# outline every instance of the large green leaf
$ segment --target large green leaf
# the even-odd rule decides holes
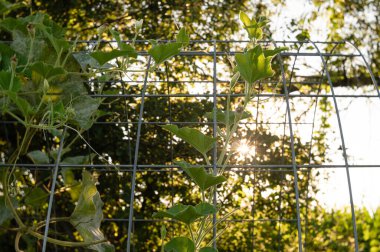
[[[274,72],[271,66],[271,61],[274,55],[284,48],[280,49],[263,51],[260,45],[257,46],[249,50],[243,54],[236,54],[235,59],[237,64],[237,68],[243,78],[250,84],[254,83],[256,81],[273,76]]]
[[[11,47],[5,44],[1,43],[0,44],[0,69],[4,69],[6,70],[10,69],[11,65],[11,57],[15,55],[15,53],[11,48]]]
[[[21,97],[16,94],[17,93],[12,92],[8,92],[8,95],[10,99],[14,102],[19,110],[23,115],[25,117],[33,113],[33,108],[28,101]]]
[[[2,0],[0,2],[0,14],[3,15],[4,15],[14,10],[25,7],[26,6],[25,3],[21,2],[17,3],[9,3],[8,1]]]
[[[195,250],[195,246],[192,240],[187,237],[176,237],[172,239],[167,243],[165,244],[164,248],[165,252],[194,252]]]
[[[133,47],[125,44],[124,46],[123,44],[123,50],[114,50],[107,52],[102,52],[100,51],[91,53],[90,56],[97,60],[100,65],[103,65],[113,59],[120,57],[130,57],[135,58],[137,57],[137,53]]]
[[[66,166],[62,168],[62,172],[63,180],[65,186],[73,201],[77,201],[79,197],[81,190],[81,183],[77,180],[75,178],[74,171],[73,173],[72,168]],[[80,165],[87,164],[90,162],[91,156],[87,155],[85,156],[81,156],[67,157],[60,163],[63,165]]]
[[[72,54],[74,58],[80,65],[83,71],[86,71],[88,66],[92,68],[99,68],[100,66],[100,65],[97,60],[96,60],[87,53],[85,52],[76,52]]]
[[[33,161],[34,164],[49,164],[49,158],[47,154],[46,153],[39,150],[35,150],[30,152],[26,155]]]
[[[204,167],[191,167],[191,165],[185,162],[177,162],[180,166],[193,181],[199,186],[202,191],[204,191],[211,187],[222,183],[226,181],[227,179],[223,176],[215,176],[206,172]]]
[[[214,248],[210,247],[204,247],[200,249],[199,252],[218,252],[218,250]]]
[[[229,111],[229,113],[226,112],[228,111],[222,111],[224,110],[217,109],[216,114],[216,118],[218,123],[221,123],[227,125],[231,125],[238,121],[237,119],[241,120],[249,118],[252,115],[244,110],[241,114],[240,112],[240,119],[238,116],[239,113],[234,111]],[[204,115],[210,120],[213,120],[214,113],[212,112],[208,112]]]
[[[152,56],[155,62],[155,65],[158,65],[169,59],[174,56],[180,53],[180,50],[182,46],[182,41],[181,43],[175,42],[177,43],[158,44],[153,46],[148,52],[148,54]]]
[[[0,225],[2,225],[6,222],[14,218],[11,211],[6,205],[4,196],[0,196]],[[17,202],[16,200],[12,198],[12,202],[15,207],[17,206]]]
[[[72,107],[73,107],[75,111],[74,120],[78,125],[84,129],[89,129],[94,121],[93,117],[97,111],[101,101],[100,99],[93,98],[89,96],[84,96],[74,100],[72,103]]]
[[[182,47],[187,46],[189,44],[190,40],[190,39],[187,33],[186,34],[186,30],[183,26],[183,29],[182,27],[176,37],[176,41],[177,43],[181,43]]]
[[[15,93],[19,91],[21,88],[22,84],[19,78],[15,76],[13,78],[13,84],[12,81],[12,76],[11,72],[4,71],[0,71],[0,90],[15,92]]]
[[[80,196],[76,206],[71,216],[70,217],[70,221],[74,227],[78,230],[79,234],[81,235],[85,242],[95,241],[104,239],[104,236],[100,229],[100,225],[103,218],[103,213],[102,211],[103,203],[101,200],[100,195],[95,185],[95,180],[88,171],[83,171],[82,176],[82,183]],[[114,246],[107,242],[89,246],[90,249],[102,252],[114,251]]]
[[[263,36],[263,32],[261,28],[259,22],[258,24],[254,18],[250,19],[247,14],[243,13],[245,12],[240,12],[239,17],[245,28],[248,34],[250,39],[261,39]]]
[[[39,74],[42,78],[49,80],[53,78],[58,76],[65,75],[66,73],[66,71],[61,67],[54,67],[54,66],[41,61],[38,61],[30,66],[30,69],[35,72]]]
[[[216,139],[208,136],[196,129],[186,127],[180,128],[179,128],[175,125],[165,125],[161,127],[166,130],[171,132],[194,147],[196,149],[203,154],[205,154],[211,149],[212,149],[214,142],[215,144]]]
[[[170,208],[165,211],[161,211],[157,212],[152,215],[155,218],[163,218],[165,217],[173,219],[184,223],[188,225],[192,223],[201,217],[216,213],[217,212],[216,208],[212,205],[208,203],[201,203],[195,206],[189,205],[177,204]]]
[[[40,208],[42,204],[46,203],[49,195],[49,193],[48,193],[39,187],[35,187],[28,192],[25,198],[25,202],[26,204],[31,206],[34,208]]]

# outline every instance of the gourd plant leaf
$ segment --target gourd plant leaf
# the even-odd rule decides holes
[[[179,128],[175,125],[165,125],[160,127],[174,134],[183,140],[188,143],[200,152],[200,153],[205,154],[211,149],[212,149],[214,142],[215,144],[216,139],[208,136],[199,131],[199,130],[187,127]]]
[[[49,158],[47,154],[46,153],[39,150],[36,150],[29,152],[27,155],[32,161],[34,164],[49,164]]]
[[[273,76],[275,71],[272,70],[271,63],[272,58],[279,52],[286,49],[284,48],[280,48],[273,50],[268,50],[264,51],[259,44],[253,48],[242,54],[236,54],[235,59],[237,64],[237,68],[243,78],[250,84],[254,83],[256,81]]]
[[[204,191],[211,187],[222,183],[226,181],[227,180],[224,176],[220,175],[219,176],[215,176],[206,172],[206,170],[202,167],[191,167],[191,165],[185,162],[178,162],[178,164],[194,182],[199,186],[202,191]]]
[[[21,88],[22,84],[19,78],[16,76],[13,77],[13,84],[12,81],[12,73],[10,72],[4,71],[0,71],[0,90],[6,91],[10,91],[15,93],[19,91]]]
[[[238,120],[243,120],[248,118],[252,115],[251,114],[245,111],[242,112],[239,119],[238,114],[240,113],[233,111],[229,111],[229,112],[218,109],[217,108],[216,114],[216,118],[218,123],[220,123],[224,124],[228,126],[234,124],[235,120],[240,119]],[[212,121],[213,119],[214,113],[212,112],[207,112],[205,115],[207,119]]]
[[[6,70],[10,69],[11,65],[11,59],[14,54],[15,56],[15,52],[11,49],[11,47],[5,44],[1,44],[0,42],[0,69],[4,69]]]
[[[246,30],[250,39],[262,39],[263,35],[263,32],[260,26],[262,24],[257,23],[255,19],[255,18],[250,19],[246,13],[242,12],[240,12],[239,15],[239,17],[244,26],[244,27]]]
[[[85,242],[103,240],[105,239],[103,234],[100,229],[100,225],[103,218],[103,214],[102,209],[103,203],[95,185],[95,180],[88,171],[83,171],[82,175],[82,179],[81,192],[76,206],[70,218],[70,222],[77,230],[84,240]],[[103,252],[114,251],[114,246],[107,242],[89,246],[90,249],[95,250],[99,252]]]
[[[218,252],[218,250],[214,248],[210,247],[204,247],[200,249],[199,252]]]
[[[24,117],[26,117],[33,113],[33,108],[28,101],[23,98],[22,98],[15,93],[13,92],[8,92],[8,97],[15,103],[17,107]]]
[[[100,66],[100,65],[97,60],[89,55],[88,53],[84,52],[76,52],[72,54],[74,58],[79,64],[84,72],[86,70],[88,66],[92,68],[99,68]]]
[[[62,172],[63,180],[65,187],[70,190],[67,190],[71,197],[72,201],[77,201],[81,192],[81,184],[75,177],[74,173],[70,167],[66,166],[62,168]],[[66,157],[66,158],[62,160],[61,164],[64,165],[78,165],[88,164],[92,158],[92,156],[90,155],[84,155],[86,156],[82,156]]]
[[[160,64],[174,56],[180,53],[180,50],[182,46],[182,43],[175,42],[175,43],[160,44],[154,45],[150,50],[149,48],[148,54],[152,56],[155,62],[156,66]]]
[[[186,34],[186,29],[183,27],[182,27],[176,37],[176,41],[177,43],[181,43],[182,45],[182,47],[184,47],[188,45],[190,41],[190,39],[187,33]]]
[[[28,191],[27,194],[25,197],[25,202],[26,204],[31,206],[36,209],[40,208],[42,204],[46,203],[47,202],[47,198],[49,195],[49,193],[48,193],[39,187],[36,187]]]
[[[0,2],[0,14],[3,15],[4,15],[14,10],[24,7],[26,7],[25,3],[20,2],[18,3],[9,3],[8,1],[2,0]]]
[[[155,218],[163,218],[165,217],[173,219],[184,223],[188,225],[194,222],[201,217],[216,213],[217,209],[212,205],[208,203],[201,203],[195,206],[189,205],[177,204],[170,208],[165,211],[161,211],[157,212],[152,215]]]
[[[112,29],[111,28],[110,32],[113,37],[116,41],[120,50],[124,51],[125,50],[129,50],[131,46],[126,44],[121,40],[120,33]]]
[[[137,58],[137,53],[133,47],[129,45],[125,44],[124,46],[123,44],[123,50],[115,50],[117,49],[107,52],[102,52],[100,51],[91,53],[90,56],[97,60],[97,61],[101,66],[113,59],[120,57],[126,57]]]
[[[75,111],[75,114],[73,119],[77,125],[86,130],[89,129],[94,121],[93,117],[97,111],[99,106],[101,102],[101,100],[87,96],[83,96],[74,100],[72,103],[72,106]]]
[[[11,210],[6,206],[6,204],[4,196],[0,196],[0,225],[2,225],[6,222],[14,218],[13,217]],[[13,198],[11,198],[12,203],[14,207],[17,207],[17,201]]]
[[[273,57],[279,53],[283,51],[285,51],[289,49],[288,47],[279,47],[274,49],[268,50],[263,50],[264,56],[267,57]]]
[[[176,237],[172,239],[167,243],[165,244],[164,248],[165,252],[195,252],[195,246],[193,241],[187,237]]]
[[[67,74],[66,73],[66,71],[61,67],[54,67],[53,65],[47,64],[44,62],[43,62],[40,61],[36,62],[30,66],[30,69],[38,74],[43,78],[49,80],[50,80],[55,77],[63,75]]]

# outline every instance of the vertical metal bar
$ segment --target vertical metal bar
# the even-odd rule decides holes
[[[353,197],[352,192],[352,188],[350,176],[349,167],[346,150],[345,143],[342,126],[340,116],[339,110],[334,90],[326,62],[320,51],[318,47],[314,42],[310,41],[316,49],[322,61],[324,67],[331,91],[332,96],[336,113],[337,117],[342,146],[343,155],[345,164],[347,178],[349,193],[352,218],[353,227],[354,233],[355,247],[355,251],[357,252],[359,251],[357,230],[355,213]]]
[[[367,61],[362,53],[357,46],[349,41],[345,41],[345,42],[350,44],[351,45],[355,48],[362,58],[369,73],[372,81],[375,87],[379,97],[380,99],[380,92],[378,84],[374,75]]]
[[[48,209],[47,213],[46,222],[44,233],[43,243],[42,252],[46,252],[46,248],[48,235],[49,229],[49,224],[51,216],[52,207],[54,198],[54,194],[58,172],[59,165],[64,143],[64,139],[66,131],[66,126],[63,131],[62,137],[60,143],[57,155],[57,157],[55,165],[53,172],[53,177],[52,184],[50,190]]]
[[[216,46],[216,42],[214,39],[213,44],[213,137],[216,138],[217,136],[217,111],[217,69]],[[217,175],[218,172],[217,167],[217,144],[215,141],[213,149],[213,175]],[[217,221],[216,214],[213,214],[213,246],[216,250],[216,236],[217,232],[216,221]],[[217,204],[217,199],[216,186],[215,188],[213,198],[213,202],[215,208]]]
[[[151,56],[149,56],[147,64],[147,68],[145,74],[143,87],[141,93],[141,103],[140,107],[138,123],[137,127],[136,142],[134,155],[133,168],[131,182],[131,190],[130,205],[130,209],[128,218],[128,222],[127,245],[127,252],[130,252],[130,248],[132,232],[133,220],[133,214],[134,210],[133,206],[134,200],[134,196],[136,184],[136,173],[138,161],[138,156],[140,140],[141,129],[143,117],[144,106],[146,89],[147,89],[147,84],[150,66],[151,60]]]
[[[295,154],[294,139],[292,124],[291,113],[290,108],[289,95],[286,83],[284,68],[283,61],[280,53],[277,56],[280,62],[281,73],[284,90],[287,109],[290,137],[291,143],[292,161],[292,165],[294,176],[294,183],[296,199],[296,208],[297,218],[298,238],[299,252],[302,252],[302,233],[300,215],[299,193],[298,184],[298,178],[296,160]]]
[[[301,43],[294,58],[294,59],[291,72],[290,71],[289,84],[289,90],[291,90],[292,86],[292,80],[295,66],[297,61],[298,55],[301,49],[303,44]],[[279,239],[278,244],[279,242],[278,251],[280,251],[284,248],[281,248],[281,239],[282,237],[281,232],[281,228],[279,228]],[[284,138],[285,140],[286,128],[286,123],[287,119],[285,115],[284,130]],[[284,113],[290,113],[290,106],[286,106],[286,112]],[[282,219],[281,204],[281,200],[280,203],[280,220]],[[284,173],[281,173],[281,179],[284,179]],[[286,83],[284,76],[283,77],[283,82],[285,82],[285,85],[287,89]],[[282,187],[281,186],[280,193],[281,194],[282,194]],[[282,68],[281,70],[282,74],[284,72]],[[290,117],[289,119],[289,123],[293,123],[290,121]],[[281,65],[282,63],[282,58],[281,60]],[[292,155],[293,153],[293,148],[292,150]],[[286,91],[289,93],[289,91],[287,90]],[[282,198],[282,195],[279,197]],[[281,223],[280,221],[280,225],[281,227]],[[301,210],[300,213],[298,214],[301,214]],[[295,153],[295,148],[294,151]]]
[[[314,110],[313,115],[313,119],[311,133],[310,138],[309,159],[309,164],[311,164],[311,160],[313,137],[315,126],[315,122],[316,114],[318,106],[319,95],[321,91],[321,86],[324,78],[325,68],[323,68],[322,71],[319,83],[318,84],[318,90],[316,98]],[[308,215],[309,207],[308,202],[309,184],[311,173],[312,168],[311,168],[307,170],[306,193],[305,204],[305,229],[304,246],[305,252],[307,248],[308,230]],[[339,44],[335,44],[333,48],[331,49],[330,53],[331,55],[338,45]],[[327,59],[326,64],[328,61]]]

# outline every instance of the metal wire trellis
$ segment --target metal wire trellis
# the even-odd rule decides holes
[[[343,168],[346,172],[347,191],[352,219],[352,232],[355,251],[359,251],[359,240],[355,215],[355,200],[352,195],[355,188],[351,184],[350,168],[380,168],[380,162],[359,164],[350,162],[348,155],[338,99],[372,99],[378,101],[380,93],[377,81],[364,56],[356,46],[348,42],[278,41],[263,41],[263,45],[287,45],[291,47],[290,51],[279,54],[275,60],[277,75],[270,80],[261,82],[252,100],[251,113],[256,118],[242,122],[240,126],[250,132],[252,140],[251,151],[256,152],[260,147],[267,151],[260,143],[261,128],[266,127],[275,135],[281,135],[281,160],[262,160],[254,154],[251,159],[242,163],[237,161],[227,166],[226,172],[240,176],[252,176],[253,182],[246,186],[252,194],[250,200],[251,216],[247,217],[228,219],[225,223],[251,223],[250,239],[252,250],[260,250],[260,241],[254,237],[259,230],[260,223],[273,223],[277,229],[276,251],[284,250],[281,244],[283,237],[282,223],[293,223],[289,227],[295,232],[299,252],[308,249],[308,231],[309,187],[313,170]],[[58,170],[68,168],[75,170],[90,168],[100,174],[100,184],[105,198],[111,189],[102,187],[103,181],[113,174],[130,174],[120,178],[120,182],[128,185],[129,193],[122,192],[120,197],[127,195],[118,207],[122,209],[122,214],[109,214],[105,219],[105,223],[117,223],[125,226],[121,245],[127,252],[140,250],[134,246],[138,237],[133,236],[143,223],[161,223],[166,221],[153,219],[140,212],[136,215],[136,209],[149,199],[142,198],[141,188],[146,187],[155,180],[154,176],[170,178],[170,201],[161,198],[158,203],[170,205],[179,200],[174,189],[179,168],[173,161],[188,150],[182,151],[177,148],[180,143],[170,135],[160,140],[168,143],[155,146],[149,146],[149,139],[144,139],[148,131],[161,124],[193,125],[203,128],[209,125],[211,134],[216,138],[218,125],[216,114],[217,109],[223,106],[226,96],[225,87],[228,83],[226,59],[241,51],[242,46],[249,41],[191,41],[192,50],[183,52],[172,62],[174,66],[178,58],[192,61],[195,80],[184,76],[169,76],[170,63],[165,65],[165,70],[152,76],[148,75],[152,61],[145,51],[139,52],[139,57],[145,60],[146,67],[140,76],[134,75],[129,79],[108,81],[109,89],[118,92],[102,94],[90,94],[91,96],[112,100],[107,107],[108,111],[118,110],[118,117],[110,117],[95,123],[87,136],[87,141],[94,145],[94,149],[101,148],[103,153],[109,156],[115,164],[94,163],[88,164],[65,164],[61,162],[62,149],[64,138],[60,140],[57,162],[53,164],[36,165],[27,163],[17,163],[18,168],[30,171],[52,172],[50,192],[42,250],[47,252],[47,236],[53,227],[48,224],[51,217],[54,204],[55,188],[60,182]],[[323,99],[331,101],[337,122],[337,129],[343,157],[343,163],[316,162],[313,157],[324,153],[314,154],[315,132],[320,123],[318,121],[319,102]],[[329,62],[334,58],[350,59],[352,68],[360,64],[359,58],[363,63],[372,83],[364,83],[358,76],[356,88],[373,85],[373,92],[358,94],[343,94],[335,92],[334,80],[331,75],[333,65]],[[256,194],[262,193],[258,174],[280,174],[277,216],[261,214],[257,217]],[[102,137],[96,132],[105,132],[104,127],[126,131],[119,136],[123,140],[115,143],[112,149],[123,153],[113,156],[103,147]],[[209,122],[201,115],[194,115],[207,108],[195,110],[180,105],[183,101],[201,104],[213,110],[213,119]],[[312,105],[299,109],[306,115],[311,108],[309,121],[301,121],[295,108],[297,100],[308,99],[313,101]],[[285,189],[288,182],[292,182],[294,215],[286,215],[285,193],[290,192]],[[218,147],[215,143],[211,156],[213,163],[209,166],[215,175],[219,168],[217,164]],[[154,158],[144,157],[153,153],[156,148],[166,156],[158,164]],[[8,130],[15,122],[0,118],[4,129],[4,135],[8,138]],[[297,149],[302,141],[308,144],[307,156],[300,156]],[[303,139],[299,126],[311,128],[308,136]],[[278,103],[279,99],[280,103],[274,112],[266,111],[264,107]],[[159,99],[166,99],[165,106],[152,110]],[[307,61],[314,56],[319,60],[315,66],[310,66]],[[306,189],[300,187],[300,176],[304,177],[306,172]],[[224,196],[215,192],[213,204],[218,205],[218,199]],[[244,95],[237,93],[230,96],[236,100]],[[212,233],[213,238],[218,234],[216,225]],[[93,41],[80,41],[90,47]],[[301,87],[309,87],[308,92],[300,91]],[[140,181],[150,176],[154,179],[150,181]],[[212,221],[216,223],[218,217],[215,213]],[[143,46],[147,41],[135,41]],[[202,75],[194,69],[202,69]],[[103,41],[112,46],[112,41]],[[1,163],[2,168],[10,165]],[[152,111],[158,115],[146,114]],[[196,155],[188,154],[195,160]],[[322,91],[323,84],[328,87]],[[298,87],[297,91],[292,91],[294,87]],[[218,239],[213,245],[218,246]],[[355,77],[356,71],[350,73]],[[287,178],[291,171],[291,179]],[[90,87],[95,83],[89,82]],[[347,49],[347,45],[354,51]],[[108,136],[104,136],[104,142]]]

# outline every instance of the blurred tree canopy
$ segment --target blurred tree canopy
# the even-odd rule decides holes
[[[255,1],[255,9],[249,9],[249,1],[164,1],[115,1],[111,0],[87,1],[32,0],[29,4],[34,12],[40,11],[49,14],[53,20],[66,28],[68,38],[95,39],[98,35],[97,29],[106,23],[120,31],[124,39],[132,39],[134,20],[144,19],[142,39],[172,39],[177,26],[185,26],[193,39],[229,39],[241,29],[236,17],[240,10],[267,15],[272,13],[265,1]],[[235,183],[221,193],[229,210],[241,207],[243,201],[250,212],[239,212],[234,218],[247,221],[237,221],[227,229],[218,243],[221,251],[238,251],[267,250],[290,251],[297,247],[297,235],[294,187],[291,170],[283,168],[276,172],[258,168],[252,177],[242,171],[231,173],[230,177]],[[141,171],[137,176],[135,215],[138,220],[134,227],[134,244],[136,251],[151,251],[160,244],[159,233],[161,223],[139,221],[151,218],[152,213],[173,199],[183,198],[183,203],[194,203],[197,199],[189,197],[190,186],[179,172]],[[374,72],[379,72],[380,59],[379,44],[379,1],[320,1],[314,0],[315,9],[311,21],[324,11],[330,14],[329,40],[351,40],[367,49],[371,59]],[[324,210],[313,197],[318,188],[311,178],[313,174],[304,170],[300,172],[301,213],[303,220],[310,220],[304,243],[308,250],[315,251],[323,247],[328,251],[342,251],[353,246],[350,213],[345,211],[331,212]],[[121,164],[132,164],[136,135],[136,124],[106,125],[115,118],[104,117],[101,122],[85,134],[87,140],[101,153],[111,158],[113,162]],[[169,164],[179,156],[194,161],[199,157],[182,142],[170,144],[170,136],[159,127],[146,125],[142,128],[139,164]],[[202,121],[204,114],[212,110],[212,103],[206,100],[196,101],[185,98],[174,100],[161,97],[146,99],[144,120],[149,121]],[[104,214],[107,219],[126,219],[130,193],[130,173],[101,172],[99,190],[105,203]],[[288,138],[269,133],[265,125],[255,128],[246,128],[243,135],[237,135],[236,140],[247,136],[260,142],[264,147],[256,149],[256,155],[261,159],[252,161],[256,164],[287,164],[291,153]],[[372,215],[361,209],[358,213],[360,244],[362,251],[379,251],[379,210]],[[323,123],[313,144],[318,150],[317,154],[310,155],[311,142],[303,143],[296,138],[297,163],[323,163],[326,145],[323,132],[329,127]],[[102,109],[121,115],[117,120],[121,122],[136,122],[140,104],[133,98],[107,99]],[[175,83],[183,77],[179,74],[193,68],[196,64],[173,64],[167,73],[156,78],[171,80],[167,84],[150,87],[149,93],[188,92],[186,88]],[[125,248],[127,228],[126,222],[106,221],[101,227],[118,251]],[[61,216],[70,215],[75,203],[69,193],[61,193],[56,197],[54,214]],[[18,141],[19,133],[12,124],[3,124],[0,138],[8,143],[0,146],[3,154]],[[111,91],[119,87],[131,94],[139,94],[140,87],[114,81],[107,84],[104,90]],[[54,143],[54,137],[41,133],[32,144],[32,149],[48,148],[46,142]],[[13,248],[13,242],[5,232],[0,231],[2,248],[10,252]],[[77,235],[64,224],[60,224],[56,229],[65,233],[68,239],[77,239]],[[86,156],[90,151],[82,145],[73,147],[72,154]],[[36,241],[23,237],[29,251],[37,251]],[[49,174],[40,170],[33,175],[41,181],[48,181]],[[38,207],[27,213],[44,217],[47,209]],[[29,14],[29,7],[10,13],[15,17]],[[297,25],[297,19],[293,25],[294,32],[302,32],[305,28]],[[167,229],[181,228],[175,223],[169,223]],[[271,0],[274,5],[286,4],[286,1]],[[72,169],[78,178],[80,170]],[[201,77],[200,73],[196,70],[194,76]],[[351,17],[357,21],[347,23]],[[369,11],[374,17],[365,15]],[[171,151],[162,153],[163,148]],[[20,161],[29,162],[25,157]],[[255,190],[247,192],[247,187]],[[94,163],[102,163],[95,159]],[[253,223],[252,219],[260,220]]]

